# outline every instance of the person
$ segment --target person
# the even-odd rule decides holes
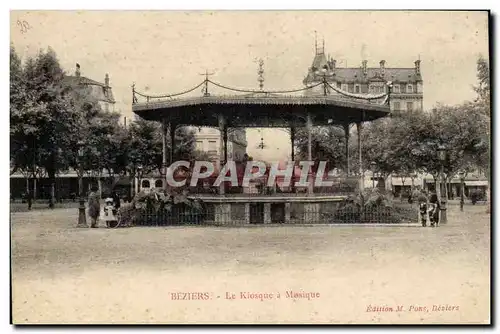
[[[430,205],[429,212],[429,219],[431,223],[431,226],[438,226],[439,223],[440,205],[438,197],[436,193],[432,193],[429,200]]]
[[[120,201],[120,197],[116,191],[113,191],[112,193],[112,197],[115,209],[119,209],[121,205]]]
[[[114,199],[110,197],[109,197],[105,199],[104,211],[103,213],[104,219],[108,228],[112,227],[116,227],[118,222],[117,216],[117,212],[116,203],[114,203]]]
[[[31,210],[32,208],[32,202],[33,198],[32,194],[30,190],[28,190],[27,193],[26,198],[27,196],[28,210]]]
[[[89,214],[91,221],[91,228],[95,228],[99,227],[97,225],[100,212],[100,197],[98,192],[98,188],[96,186],[92,186],[91,191],[88,198],[88,208]]]

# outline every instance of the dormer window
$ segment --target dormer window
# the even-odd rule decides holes
[[[355,93],[359,93],[358,94],[360,93],[360,86],[361,85],[357,84],[355,86]]]

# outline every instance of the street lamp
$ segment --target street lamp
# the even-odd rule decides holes
[[[465,175],[465,171],[464,173],[463,171],[459,173],[460,181],[461,182],[460,187],[460,210],[463,211],[464,203],[464,187]]]
[[[84,148],[84,144],[81,140],[77,142],[78,150],[79,180],[78,184],[79,190],[79,208],[78,223],[77,227],[83,227],[87,228],[88,226],[86,222],[85,207],[85,202],[83,194],[83,172],[84,174],[83,166]]]
[[[137,169],[138,186],[138,192],[140,192],[141,186],[141,180],[143,167],[142,166],[138,166]]]
[[[388,92],[387,95],[387,105],[391,106],[390,105],[390,99],[393,87],[393,82],[391,81],[389,81],[386,83]]]
[[[326,65],[320,70],[322,71],[317,71],[315,72],[319,77],[320,73],[321,73],[323,81],[324,96],[328,96],[327,81],[326,77],[328,69]]]
[[[441,162],[441,180],[445,187],[441,187],[442,190],[445,190],[446,183],[444,179],[444,166],[446,159],[447,152],[446,151],[446,147],[443,145],[439,145],[437,150],[438,152],[438,157]],[[447,203],[446,192],[447,191],[444,191],[444,197],[443,195],[443,191],[441,191],[440,201],[441,207],[441,221],[444,225],[445,224],[447,223],[446,204]]]
[[[374,161],[373,160],[370,164],[370,166],[372,173],[372,188],[375,188],[375,173],[377,165],[378,164]]]

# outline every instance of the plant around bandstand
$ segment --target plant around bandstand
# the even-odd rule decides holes
[[[187,189],[154,189],[147,193],[142,191],[137,194],[130,203],[123,205],[119,211],[120,226],[156,226],[169,225],[198,224],[202,223],[206,214],[206,207],[202,200],[188,197]]]
[[[394,200],[391,194],[385,193],[377,188],[374,189],[367,189],[361,193],[350,196],[342,202],[330,220],[331,223],[379,224],[383,223],[394,224],[415,222],[417,216],[413,208],[394,204]]]

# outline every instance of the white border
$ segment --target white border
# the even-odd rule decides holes
[[[171,10],[214,9],[238,10],[247,9],[255,10],[260,9],[294,10],[305,9],[313,10],[324,9],[401,9],[400,6],[407,6],[411,3],[398,1],[388,1],[380,2],[352,0],[347,2],[320,1],[282,2],[272,2],[268,0],[240,1],[216,1],[206,2],[185,0],[181,2],[171,2],[142,0],[138,1],[120,1],[112,6],[96,0],[90,0],[78,3],[65,1],[17,1],[1,11],[3,17],[0,21],[3,26],[2,33],[3,44],[6,48],[10,43],[10,10],[33,9],[123,9],[156,9]],[[10,236],[9,221],[8,191],[7,187],[2,187],[2,194],[1,211],[4,218],[2,237],[6,239],[2,243],[5,252],[1,258],[2,267],[6,269],[1,276],[1,302],[2,326],[7,332],[14,331],[13,327],[9,325],[10,306],[9,291],[10,284],[9,269],[9,240]],[[411,2],[412,9],[492,9],[494,13],[498,13],[498,1],[442,1],[419,0]],[[7,159],[9,148],[8,128],[0,132],[2,138],[0,148],[2,152],[1,157],[5,157],[5,161],[2,165],[2,175],[7,175],[8,163]],[[2,82],[2,99],[4,106],[2,116],[5,120],[0,123],[4,128],[8,126],[9,99],[8,94],[8,83],[5,78]],[[4,69],[3,73],[8,73],[8,53],[6,49],[1,54]],[[432,332],[437,329],[418,329],[418,331]],[[301,328],[302,332],[308,331],[312,328]],[[496,69],[496,56],[489,57],[495,62]],[[496,95],[494,105],[498,106],[498,100]],[[68,329],[61,332],[70,332],[76,329]],[[256,328],[260,332],[267,332],[267,330]],[[3,2],[2,7],[9,4],[8,2]],[[499,82],[495,73],[495,82]],[[103,330],[93,330],[97,332],[103,332]],[[498,240],[496,234],[493,239]],[[28,333],[33,330],[24,330]],[[449,3],[455,7],[450,8]],[[183,4],[180,8],[178,4]]]

